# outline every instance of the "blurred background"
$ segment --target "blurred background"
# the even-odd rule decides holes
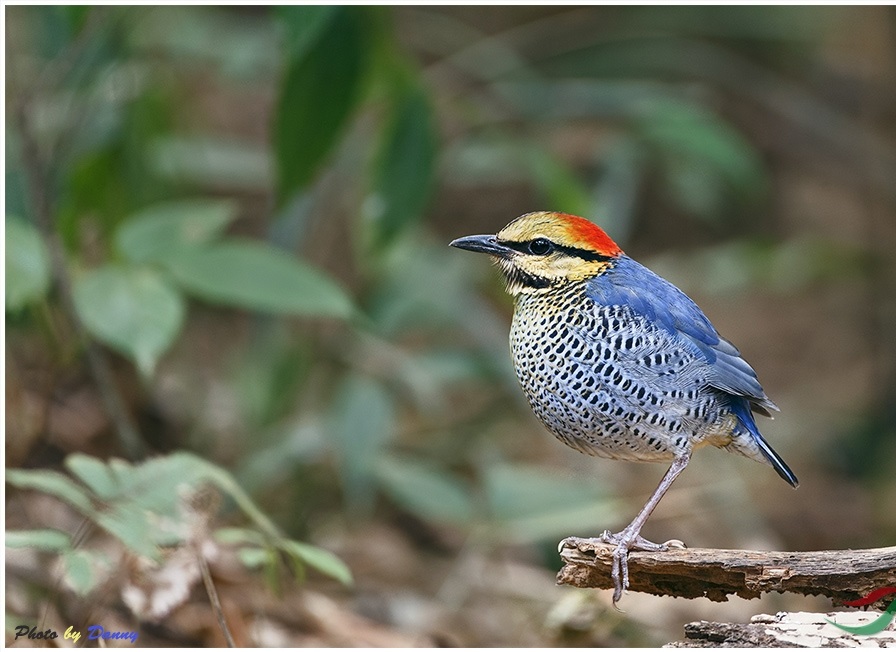
[[[896,541],[896,14],[890,7],[7,7],[6,11],[6,643],[21,623],[63,631],[70,625],[140,632],[140,645],[222,645],[222,635],[185,542],[201,542],[230,627],[242,645],[464,645],[469,646],[658,645],[682,638],[683,624],[701,618],[744,622],[757,613],[830,610],[830,600],[784,595],[721,604],[628,594],[615,612],[607,592],[555,587],[559,539],[627,525],[666,468],[588,458],[556,442],[532,416],[514,377],[507,341],[512,305],[488,260],[446,247],[456,236],[493,232],[524,211],[560,210],[593,218],[632,256],[687,291],[753,366],[781,413],[759,427],[802,480],[794,492],[768,468],[718,450],[701,450],[644,528],[649,540],[683,539],[691,546],[797,550],[877,547]],[[195,499],[210,483],[217,499]]]

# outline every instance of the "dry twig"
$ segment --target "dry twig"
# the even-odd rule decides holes
[[[715,601],[725,601],[730,594],[750,599],[771,591],[827,596],[838,602],[854,600],[881,586],[896,586],[896,547],[874,549],[797,552],[776,552],[706,549],[671,549],[665,552],[632,552],[629,557],[630,590],[660,595],[689,598],[705,597]],[[591,545],[584,541],[576,548],[564,548],[560,553],[565,564],[558,575],[558,583],[584,588],[611,588],[612,547]]]

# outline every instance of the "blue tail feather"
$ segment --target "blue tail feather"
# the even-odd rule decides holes
[[[741,397],[733,397],[730,403],[732,411],[744,427],[750,434],[753,440],[758,446],[763,455],[780,477],[795,488],[799,486],[799,481],[793,472],[780,456],[773,449],[763,437],[756,426],[748,401]]]

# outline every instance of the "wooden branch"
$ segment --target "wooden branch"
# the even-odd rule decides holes
[[[684,626],[685,639],[663,646],[671,648],[715,648],[746,647],[779,648],[809,647],[816,648],[875,647],[883,648],[896,646],[896,632],[890,631],[858,635],[846,632],[832,625],[830,621],[855,627],[865,624],[874,617],[872,613],[857,611],[821,614],[801,612],[791,613],[782,612],[774,615],[762,614],[752,617],[750,623],[744,624],[701,621],[690,623]]]
[[[633,552],[629,554],[630,590],[659,595],[689,598],[705,597],[715,601],[725,601],[731,594],[750,599],[772,591],[827,596],[839,603],[857,599],[880,587],[896,585],[896,546],[878,549],[799,552],[776,552],[706,549],[671,549],[665,552]],[[560,553],[565,564],[558,574],[557,583],[584,588],[614,588],[611,577],[612,547],[579,540],[576,548],[566,547]],[[885,609],[884,599],[874,606]]]

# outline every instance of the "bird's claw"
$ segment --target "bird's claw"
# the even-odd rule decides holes
[[[593,538],[567,537],[559,543],[558,552],[562,552],[566,548],[574,548],[581,549],[583,543],[592,548],[613,546],[611,575],[614,585],[612,601],[615,608],[624,591],[629,588],[628,552],[633,551],[647,551],[651,552],[666,551],[672,548],[686,548],[685,544],[679,540],[674,539],[660,544],[649,541],[637,534],[624,530],[618,533],[612,533],[606,529],[599,537]]]

